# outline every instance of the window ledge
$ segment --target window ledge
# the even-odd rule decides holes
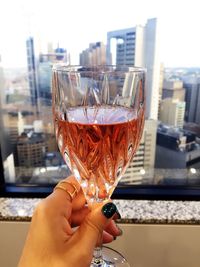
[[[177,201],[155,200],[114,200],[114,202],[117,206],[120,212],[122,218],[118,221],[121,223],[150,224],[187,224],[189,225],[200,224],[200,202],[196,201]],[[41,199],[37,198],[0,198],[0,221],[30,221],[35,207]]]

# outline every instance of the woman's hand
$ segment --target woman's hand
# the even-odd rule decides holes
[[[73,189],[73,187],[77,188],[78,193],[72,200],[68,192],[58,188],[52,194],[42,201],[40,203],[35,210],[20,261],[18,267],[86,267],[90,266],[94,249],[97,244],[101,242],[101,238],[103,234],[103,242],[106,243],[112,242],[116,236],[121,235],[121,231],[116,225],[113,219],[119,218],[119,214],[115,206],[111,201],[103,204],[98,204],[90,210],[87,208],[84,195],[78,183],[74,177],[71,176],[66,179],[69,192]],[[72,227],[79,226],[75,229]],[[72,188],[70,184],[74,185]]]

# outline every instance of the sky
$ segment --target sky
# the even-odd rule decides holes
[[[159,32],[158,38],[159,42],[160,60],[166,67],[200,67],[200,19],[199,10],[200,4],[199,0],[192,0],[188,1],[184,0],[125,0],[121,1],[113,0],[53,0],[46,1],[42,0],[8,0],[6,1],[0,1],[0,45],[1,65],[8,67],[21,67],[26,66],[26,39],[30,36],[35,36],[40,42],[40,47],[43,51],[47,46],[47,42],[53,42],[56,47],[58,42],[63,47],[71,54],[72,64],[78,64],[78,55],[82,50],[86,49],[91,42],[103,41],[106,45],[107,32],[120,29],[133,27],[136,25],[145,25],[147,19],[156,17],[158,22]]]

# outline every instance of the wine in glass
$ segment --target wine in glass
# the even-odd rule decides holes
[[[145,70],[141,68],[122,66],[71,66],[60,64],[53,65],[52,83],[53,103],[53,110],[55,133],[58,145],[61,153],[65,161],[80,184],[82,188],[88,203],[92,203],[101,202],[110,198],[119,181],[122,177],[135,153],[139,144],[142,133],[144,122],[144,113],[145,99],[144,95],[145,83]],[[91,266],[129,266],[124,257],[113,250],[104,247],[102,254],[101,248],[96,248]]]

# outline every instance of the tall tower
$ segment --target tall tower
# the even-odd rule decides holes
[[[172,80],[174,79],[166,80],[166,78],[163,82],[162,95],[162,99],[168,98],[172,98],[173,100],[178,99],[180,101],[184,101],[185,99],[185,89],[183,87],[183,82],[178,80]]]
[[[28,73],[29,86],[30,90],[31,103],[32,105],[37,107],[38,105],[38,89],[37,74],[36,61],[34,45],[34,41],[33,37],[29,37],[26,41],[27,55]]]
[[[186,107],[185,118],[186,122],[191,122],[193,123],[200,124],[200,78],[198,77],[187,77],[189,78],[185,78],[184,83],[183,85],[186,90],[185,100],[186,102]]]
[[[5,80],[3,68],[1,65],[1,54],[0,56],[0,103],[2,107],[3,107],[3,106],[5,103]]]
[[[80,53],[80,65],[86,65],[90,66],[91,65],[105,65],[106,63],[106,46],[101,42],[97,42],[95,43],[90,43],[88,48],[84,50]]]
[[[132,183],[140,183],[143,181],[152,177],[153,173],[155,158],[156,141],[157,121],[158,114],[159,96],[160,70],[160,64],[158,56],[157,37],[157,19],[149,19],[144,27],[140,25],[131,28],[113,31],[107,33],[107,64],[111,64],[132,66],[143,67],[147,69],[146,89],[146,118],[144,132],[138,150],[121,182]]]
[[[146,100],[146,119],[152,119],[157,120],[158,112],[159,89],[160,69],[160,64],[158,56],[158,49],[157,40],[158,36],[157,31],[157,18],[147,20],[146,26],[136,26],[132,28],[125,29],[113,31],[107,33],[107,64],[128,65],[128,66],[133,65],[140,67],[145,67],[147,70],[147,78],[146,85],[147,83]],[[112,55],[112,39],[116,40],[116,47],[115,51],[116,55]],[[116,62],[112,62],[112,58],[116,58]]]
[[[161,101],[160,112],[160,120],[165,124],[176,127],[183,128],[184,121],[185,107],[185,102],[177,99],[167,98],[166,98]]]
[[[153,177],[155,158],[156,138],[157,126],[157,122],[154,120],[146,120],[145,122],[143,134],[141,139],[140,144],[135,155],[133,159],[130,163],[128,168],[120,182],[125,183],[135,184],[140,183],[143,181],[147,181]]]

